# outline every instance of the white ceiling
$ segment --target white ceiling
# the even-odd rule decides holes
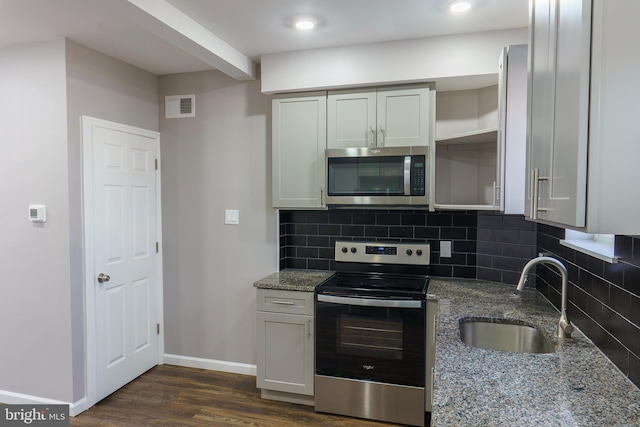
[[[64,37],[159,75],[219,68],[231,75],[251,78],[250,72],[244,71],[242,61],[258,63],[261,55],[286,51],[427,37],[441,35],[527,27],[528,0],[470,0],[473,4],[472,10],[464,15],[452,15],[446,10],[448,0],[0,0],[0,47],[48,40],[58,37]],[[302,33],[291,28],[291,18],[302,13],[314,16],[321,24],[315,31]]]

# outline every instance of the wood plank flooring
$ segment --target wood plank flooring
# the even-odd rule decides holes
[[[70,419],[70,426],[84,427],[101,426],[221,426],[284,427],[317,426],[357,427],[392,426],[391,424],[325,414],[316,413],[312,407],[262,399],[256,386],[254,376],[232,374],[208,370],[160,364],[86,411]]]

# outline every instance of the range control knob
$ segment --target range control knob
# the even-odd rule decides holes
[[[341,251],[344,253],[347,253],[348,252],[348,248],[346,247],[342,247]]]
[[[423,250],[418,249],[416,252],[417,257],[418,256],[421,256],[423,252],[421,251]]]
[[[407,255],[410,256],[411,256],[413,252],[412,251],[411,249],[407,249],[406,252]]]
[[[352,247],[351,249],[351,253],[356,253],[357,250],[356,247]]]

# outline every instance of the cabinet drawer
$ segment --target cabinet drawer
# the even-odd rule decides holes
[[[289,291],[269,289],[257,289],[257,310],[261,311],[285,313],[313,315],[314,311],[314,292]]]

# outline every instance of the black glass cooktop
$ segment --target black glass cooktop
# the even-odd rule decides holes
[[[422,299],[426,295],[429,281],[428,276],[420,275],[406,275],[363,273],[335,273],[337,274],[316,288],[316,292],[326,294],[336,294],[350,296],[356,296],[384,298],[401,298]]]

